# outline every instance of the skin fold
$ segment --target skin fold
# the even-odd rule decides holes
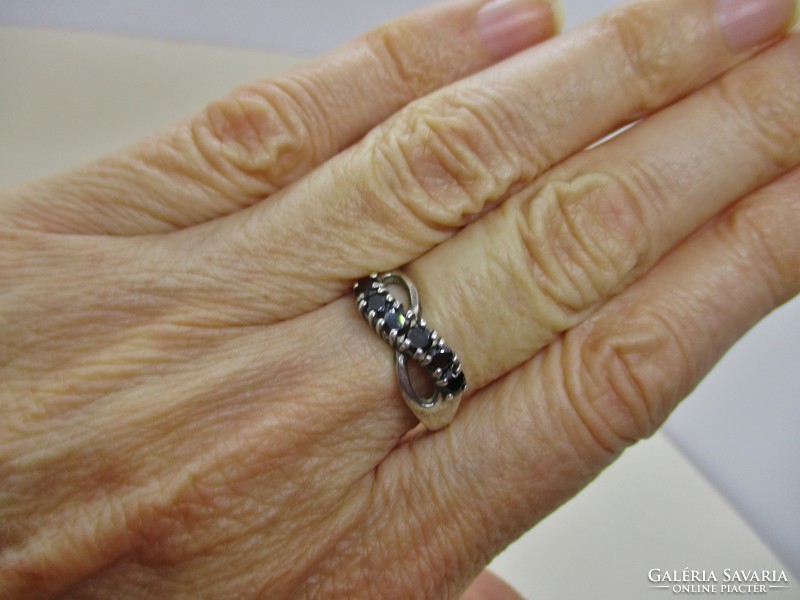
[[[492,51],[474,26],[482,1],[447,3],[394,21],[324,57],[274,78],[245,85],[188,119],[135,145],[70,172],[20,186],[0,194],[0,593],[3,598],[245,598],[517,599],[515,592],[482,570],[495,554],[575,494],[630,445],[653,433],[729,347],[762,317],[800,292],[800,38],[785,17],[743,49],[726,38],[712,0],[638,0],[573,31],[507,57]],[[399,395],[390,351],[364,324],[355,307],[351,283],[366,274],[402,268],[418,286],[425,317],[458,352],[471,388],[451,426],[434,434],[419,429]],[[557,32],[556,20],[525,41],[530,46]],[[597,141],[633,122],[637,125],[601,145]]]

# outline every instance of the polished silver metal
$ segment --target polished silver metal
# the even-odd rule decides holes
[[[420,302],[417,288],[405,275],[398,272],[393,273],[389,272],[377,278],[381,285],[396,284],[404,288],[409,297],[409,310],[414,314],[417,319],[421,319],[420,312]]]
[[[459,359],[435,330],[430,330],[421,315],[419,296],[415,285],[405,274],[394,272],[381,275],[373,274],[355,285],[358,310],[379,336],[391,346],[395,353],[395,370],[402,397],[413,414],[430,430],[440,430],[451,423],[458,409],[463,393],[467,388]],[[409,357],[430,373],[435,387],[433,393],[429,398],[421,397],[414,388],[408,366]],[[408,311],[385,287],[392,284],[401,286],[408,295]],[[412,329],[425,340],[421,348],[419,338],[416,347],[408,335]],[[388,326],[385,317],[388,313],[394,318],[395,327]],[[372,297],[377,297],[375,309],[368,309],[368,303]],[[438,366],[431,368],[431,364],[435,359]]]
[[[440,388],[436,387],[433,395],[429,399],[420,398],[414,389],[411,382],[407,366],[407,356],[395,351],[396,374],[402,397],[411,411],[428,430],[435,431],[445,428],[453,421],[460,404],[462,393],[452,394],[444,394]]]

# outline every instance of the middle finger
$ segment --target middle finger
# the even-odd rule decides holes
[[[740,66],[700,92],[664,110],[603,145],[576,156],[506,202],[503,207],[482,219],[406,268],[427,300],[423,311],[432,323],[446,323],[442,330],[455,349],[464,348],[464,368],[477,388],[501,375],[538,351],[652,266],[667,251],[731,203],[772,180],[800,163],[800,35],[793,35],[760,56]]]
[[[751,55],[751,47],[775,36],[788,26],[793,10],[793,0],[759,2],[768,12],[754,17],[749,28],[713,8],[736,6],[736,2],[705,0],[642,0],[614,11],[586,27],[420,100],[371,133],[367,138],[275,197],[276,201],[181,234],[204,242],[190,244],[197,269],[212,289],[192,289],[193,298],[218,297],[220,288],[237,308],[235,318],[270,322],[286,319],[324,304],[343,293],[351,282],[369,272],[392,269],[424,254],[512,191],[529,182],[557,162],[624,124],[682,97]]]

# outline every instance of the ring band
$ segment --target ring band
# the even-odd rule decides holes
[[[374,274],[360,280],[354,285],[357,307],[362,316],[378,335],[394,350],[397,379],[405,402],[422,424],[432,431],[446,427],[453,419],[467,385],[458,357],[435,330],[430,329],[420,313],[419,299],[416,287],[404,274],[396,273]],[[408,359],[412,359],[427,371],[433,381],[433,394],[428,398],[421,398],[413,387],[408,369]],[[409,298],[408,309],[388,291],[386,285],[396,284],[405,289]]]

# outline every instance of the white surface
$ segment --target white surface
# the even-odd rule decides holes
[[[150,37],[218,44],[311,55],[323,52],[390,18],[430,4],[425,0],[306,0],[291,2],[283,0],[137,0],[1,0],[0,5],[0,23],[34,26],[45,26],[85,31],[103,31],[143,37]],[[568,26],[601,12],[614,4],[613,0],[565,0],[568,7]]]
[[[800,411],[800,298],[772,314],[742,340],[670,418],[666,430],[674,441],[743,514],[796,575],[800,575]]]
[[[767,565],[774,564],[770,551],[702,475],[696,472],[662,433],[631,448],[583,492],[519,540],[492,563],[491,569],[511,583],[529,599],[566,600],[662,600],[689,596],[672,594],[670,590],[652,589],[646,575],[653,568],[681,571],[685,568],[712,571],[722,583],[725,569],[773,569]],[[771,592],[767,597],[779,600],[797,600],[800,596],[800,585],[789,573],[790,589]],[[692,596],[706,598],[714,595],[698,594]]]
[[[800,571],[800,468],[797,429],[800,423],[800,371],[797,367],[800,354],[800,300],[779,311],[735,349],[698,391],[680,408],[667,425],[667,431],[752,522],[798,576]],[[4,139],[13,120],[41,115],[42,111],[75,111],[106,124],[103,128],[82,129],[79,120],[60,120],[58,126],[67,136],[33,128],[16,145],[0,144],[0,161],[6,170],[16,157],[12,178],[36,177],[43,168],[63,168],[118,146],[193,109],[243,79],[264,75],[259,56],[209,50],[168,45],[156,65],[148,64],[149,52],[130,50],[147,46],[139,41],[124,49],[108,42],[109,51],[99,56],[84,47],[66,65],[58,61],[64,57],[52,56],[48,78],[38,80],[33,72],[15,72],[15,61],[31,59],[19,54],[6,31],[0,39],[0,79],[3,87],[38,86],[42,91],[37,100],[23,106],[1,106],[0,133]],[[351,0],[337,3],[321,0],[289,3],[272,0],[233,0],[225,3],[170,0],[127,2],[120,0],[97,2],[22,0],[0,1],[0,22],[120,32],[310,53],[322,51],[394,14],[425,4],[419,0],[400,2]],[[611,0],[567,0],[568,27],[614,4]],[[109,85],[128,86],[145,94],[132,94],[121,121],[119,108],[111,108]],[[67,84],[75,76],[93,90],[87,98],[63,98],[57,83]],[[126,77],[113,78],[113,70],[126,55],[129,61]],[[236,68],[229,65],[217,71],[211,64],[236,55]],[[103,62],[109,71],[91,71]],[[688,565],[671,564],[667,567],[679,569]],[[154,119],[148,116],[150,109],[160,116]],[[49,154],[53,162],[41,159]]]

